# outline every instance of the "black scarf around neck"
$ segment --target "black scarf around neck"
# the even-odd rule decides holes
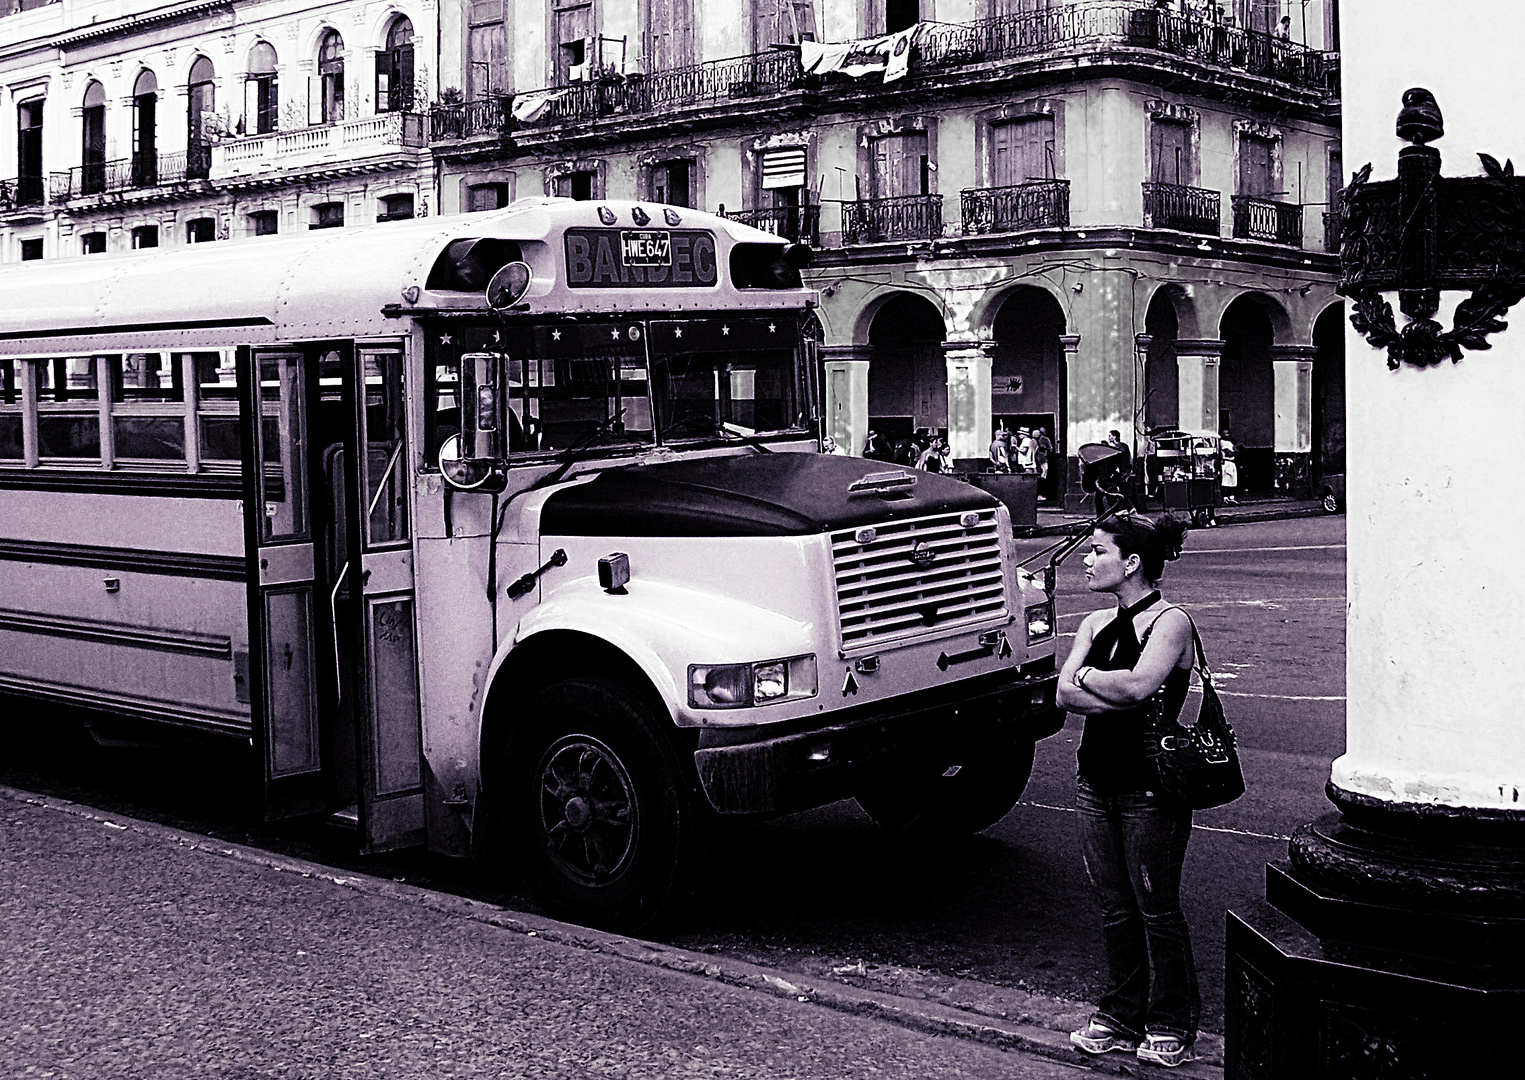
[[[1142,650],[1134,626],[1134,617],[1160,599],[1160,591],[1154,590],[1129,607],[1119,606],[1115,618],[1096,633],[1086,659],[1088,665],[1104,670],[1130,669],[1136,665]]]

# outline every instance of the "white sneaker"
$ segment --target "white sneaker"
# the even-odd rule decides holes
[[[1085,1027],[1070,1033],[1070,1042],[1086,1053],[1098,1055],[1114,1050],[1130,1053],[1136,1052],[1140,1045],[1137,1039],[1123,1034],[1105,1024],[1092,1018]]]

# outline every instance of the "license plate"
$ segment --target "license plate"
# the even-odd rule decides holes
[[[672,266],[671,238],[669,233],[657,231],[622,231],[620,235],[622,251],[622,263],[627,266]]]

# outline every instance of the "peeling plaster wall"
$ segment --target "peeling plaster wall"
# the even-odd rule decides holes
[[[1525,623],[1525,533],[1521,529],[1516,448],[1525,444],[1525,325],[1517,308],[1488,351],[1466,353],[1459,364],[1388,372],[1385,357],[1347,327],[1348,514],[1347,753],[1333,763],[1333,780],[1346,789],[1386,800],[1525,810],[1525,729],[1518,704],[1525,695]],[[1525,5],[1489,4],[1487,35],[1453,10],[1414,0],[1346,0],[1342,37],[1363,47],[1343,54],[1346,169],[1373,162],[1372,180],[1393,178],[1400,144],[1393,127],[1404,89],[1421,85],[1434,93],[1444,116],[1446,135],[1438,141],[1444,175],[1478,175],[1477,152],[1525,160],[1525,87],[1517,77],[1518,42],[1525,40]],[[1449,328],[1460,293],[1444,293],[1437,320]]]

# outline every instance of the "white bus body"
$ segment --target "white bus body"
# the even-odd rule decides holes
[[[955,479],[820,452],[815,302],[779,238],[687,208],[545,199],[519,202],[504,211],[134,255],[78,258],[0,268],[0,690],[165,728],[249,741],[264,773],[267,815],[328,811],[354,819],[364,851],[420,844],[455,856],[508,849],[548,905],[588,921],[638,926],[660,911],[691,868],[695,829],[709,815],[786,813],[853,795],[882,823],[977,830],[1004,815],[1025,785],[1034,740],[1055,731],[1052,593],[1017,568],[1006,508]]]

